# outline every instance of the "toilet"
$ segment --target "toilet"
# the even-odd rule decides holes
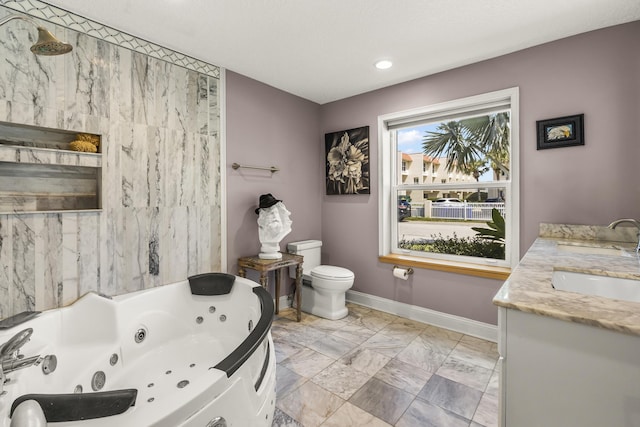
[[[307,240],[289,243],[287,247],[289,253],[304,256],[302,267],[303,271],[301,297],[301,311],[332,320],[337,320],[347,316],[348,312],[345,303],[345,295],[347,290],[351,288],[354,282],[354,273],[346,268],[321,264],[321,252],[322,242],[318,240]],[[293,279],[296,275],[295,267],[290,267],[290,275]]]

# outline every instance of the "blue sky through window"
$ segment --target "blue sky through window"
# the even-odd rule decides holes
[[[426,135],[426,132],[435,131],[440,123],[431,123],[408,128],[398,129],[398,135],[397,148],[399,152],[410,154],[419,153],[423,153],[422,144],[423,139]],[[488,182],[493,181],[493,172],[491,169],[479,177],[479,182]]]

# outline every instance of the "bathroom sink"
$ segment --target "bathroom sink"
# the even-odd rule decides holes
[[[560,270],[554,270],[552,278],[552,286],[557,290],[574,292],[584,294],[634,302],[640,302],[640,280],[582,273]]]
[[[567,252],[579,254],[602,255],[608,255],[630,257],[632,255],[624,249],[613,245],[605,246],[588,245],[569,243],[557,243],[557,249],[562,252]]]

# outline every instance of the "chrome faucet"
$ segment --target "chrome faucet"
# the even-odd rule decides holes
[[[39,364],[43,360],[41,356],[36,356],[24,358],[23,356],[19,354],[20,349],[28,342],[33,332],[33,328],[28,328],[19,332],[3,344],[0,347],[0,396],[3,392],[3,385],[6,381],[6,374],[14,371]]]
[[[0,360],[3,360],[8,357],[17,357],[17,353],[29,340],[33,332],[33,328],[28,328],[19,332],[3,344],[0,347]]]
[[[5,374],[21,369],[32,366],[36,366],[44,359],[39,355],[37,356],[28,357],[5,360],[3,360],[2,365],[2,370]]]
[[[614,229],[619,225],[623,223],[629,223],[633,225],[637,228],[638,228],[638,243],[636,249],[636,253],[637,255],[640,251],[640,222],[634,219],[621,219],[614,221],[608,226],[610,229]]]

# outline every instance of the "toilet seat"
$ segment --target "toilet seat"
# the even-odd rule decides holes
[[[354,278],[354,273],[349,270],[345,268],[335,266],[325,265],[322,265],[315,267],[311,270],[310,275],[321,279],[334,280],[346,280]]]

